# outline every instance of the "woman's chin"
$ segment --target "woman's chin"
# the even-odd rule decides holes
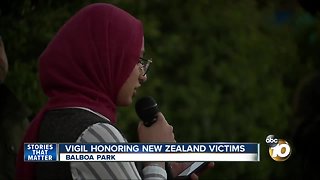
[[[124,106],[122,107],[129,106],[132,104],[133,101],[131,96],[130,98],[129,98],[124,101],[118,103],[117,105],[120,106]]]

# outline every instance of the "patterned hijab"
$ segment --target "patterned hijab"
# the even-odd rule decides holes
[[[129,76],[136,64],[138,63],[140,51],[142,46],[143,31],[141,22],[126,12],[112,5],[103,3],[97,3],[86,6],[78,12],[65,23],[47,47],[40,57],[39,70],[41,86],[48,97],[48,102],[37,115],[31,124],[25,135],[23,143],[28,142],[36,142],[38,138],[38,132],[41,122],[46,111],[59,108],[70,107],[85,107],[97,112],[109,118],[112,124],[116,122],[116,98],[121,87]],[[23,177],[23,179],[34,179],[34,163],[23,163],[23,145],[22,143],[18,156],[16,177]]]

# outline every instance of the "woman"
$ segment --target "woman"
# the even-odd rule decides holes
[[[2,38],[0,35],[0,84],[2,84],[4,82],[6,75],[8,71],[8,63],[5,49],[4,44],[2,40]]]
[[[24,142],[58,142],[95,143],[114,143],[127,141],[115,127],[116,121],[116,106],[129,106],[138,89],[147,79],[146,71],[150,62],[144,62],[142,58],[144,51],[143,33],[142,24],[128,13],[114,6],[107,4],[98,3],[87,6],[78,12],[61,28],[40,57],[39,70],[41,86],[48,97],[48,102],[34,119],[25,136]],[[80,162],[30,163],[23,163],[23,149],[21,145],[17,165],[17,178],[28,179],[141,179],[134,162]],[[140,123],[138,129],[139,138],[140,142],[175,142],[172,125],[171,127],[160,112],[157,122],[152,127],[146,127]],[[164,166],[164,162],[149,162],[144,165],[142,178],[168,178]]]

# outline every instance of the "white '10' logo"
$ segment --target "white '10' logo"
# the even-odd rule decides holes
[[[288,142],[283,139],[279,139],[277,138],[273,135],[268,135],[266,139],[266,143],[269,147],[269,153],[270,157],[276,161],[284,161],[286,160],[290,157],[291,153],[291,148]]]
[[[284,158],[288,156],[290,154],[291,150],[290,146],[287,144],[277,144],[277,145],[273,147],[269,147],[272,149],[272,155],[270,156],[274,157],[278,157],[278,156],[282,158]],[[285,149],[284,152],[281,150]]]

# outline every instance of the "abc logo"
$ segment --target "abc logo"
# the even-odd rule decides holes
[[[268,137],[267,135],[266,142],[267,143],[269,147],[273,147],[277,145],[278,143],[278,139],[273,135],[269,135]]]
[[[276,138],[274,135],[270,135],[266,137],[266,142],[269,147],[269,153],[270,157],[276,161],[283,161],[287,160],[290,157],[291,153],[291,149],[289,143],[286,141],[285,140]]]

